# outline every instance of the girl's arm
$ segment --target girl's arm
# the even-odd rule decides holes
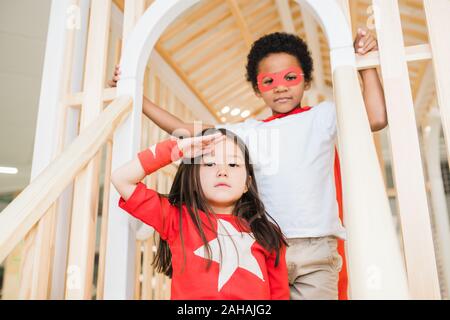
[[[140,182],[145,176],[179,159],[184,155],[186,157],[192,157],[208,152],[216,140],[217,135],[211,135],[209,136],[199,137],[180,140],[166,140],[139,153],[137,157],[114,171],[111,179],[112,183],[119,193],[121,197],[118,206],[130,214],[134,217],[151,226],[159,233],[162,239],[167,240],[173,239],[177,232],[177,208],[171,205],[166,197],[162,197],[159,193],[154,190],[147,188],[146,185]]]
[[[173,239],[177,229],[177,221],[176,208],[170,204],[167,198],[162,196],[154,190],[147,188],[146,185],[140,182],[145,176],[172,162],[172,152],[180,154],[177,146],[177,142],[173,140],[166,140],[142,152],[134,159],[113,172],[111,181],[121,196],[117,205],[134,217],[151,226],[159,233],[162,239],[167,240]]]
[[[363,96],[371,129],[374,132],[378,131],[386,127],[388,123],[386,109],[384,91],[376,68],[368,69],[359,71],[363,85]],[[367,30],[363,29],[359,29],[354,44],[356,53],[363,55],[372,51],[378,50],[378,44],[376,38]]]
[[[143,180],[146,174],[138,158],[135,158],[113,172],[111,178],[111,182],[120,195],[124,200],[128,200],[135,189],[138,183]]]
[[[205,124],[198,124],[185,122],[169,112],[162,108],[158,106],[144,96],[143,99],[143,113],[158,126],[165,131],[171,135],[178,137],[190,137],[199,134],[202,130],[215,127],[213,125]],[[115,69],[114,75],[112,79],[107,83],[111,87],[116,87],[121,73],[119,64]]]

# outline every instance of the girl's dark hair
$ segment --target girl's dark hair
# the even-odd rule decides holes
[[[222,129],[206,129],[200,134],[203,135],[220,132],[235,143],[240,149],[244,156],[247,175],[247,185],[248,191],[242,195],[236,204],[232,214],[240,218],[238,223],[245,229],[250,229],[256,241],[271,253],[276,252],[276,258],[275,265],[278,265],[280,256],[280,250],[283,244],[287,246],[287,243],[279,227],[276,223],[266,212],[263,204],[259,197],[258,191],[253,168],[251,164],[248,149],[239,137],[229,131]],[[217,231],[212,223],[215,218],[212,208],[208,204],[200,184],[200,177],[199,173],[201,164],[198,158],[194,158],[191,163],[181,162],[173,182],[168,198],[169,202],[179,208],[179,225],[181,240],[185,262],[186,256],[184,249],[183,235],[182,228],[183,224],[182,215],[182,206],[185,206],[207,250],[208,258],[207,269],[211,264],[211,251],[204,230],[204,226],[212,231],[217,235]],[[172,278],[172,255],[167,242],[163,239],[159,239],[159,244],[153,264],[158,272],[162,272]],[[207,214],[207,223],[201,221],[199,215],[199,209]],[[268,219],[269,217],[273,222]]]
[[[262,60],[271,54],[276,53],[286,53],[295,57],[298,61],[304,73],[304,78],[306,83],[310,83],[312,81],[313,61],[311,54],[305,41],[296,35],[282,32],[276,32],[264,36],[255,41],[247,57],[247,64],[246,69],[247,73],[246,78],[251,83],[254,90],[258,92],[257,80],[259,64]]]

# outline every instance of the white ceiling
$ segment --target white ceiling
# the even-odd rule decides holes
[[[9,192],[21,189],[28,184],[31,164],[39,98],[41,77],[50,9],[51,0],[0,0],[0,50],[1,54],[0,67],[0,166],[8,166],[19,168],[19,175],[0,175],[0,193]]]

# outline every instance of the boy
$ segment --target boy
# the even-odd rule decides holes
[[[247,80],[251,83],[256,95],[261,98],[272,111],[272,117],[261,121],[250,119],[240,123],[227,125],[218,125],[236,133],[248,144],[254,164],[256,179],[261,196],[267,211],[280,226],[289,243],[286,256],[288,268],[291,299],[338,299],[338,275],[342,267],[342,259],[337,251],[337,238],[345,239],[345,231],[339,219],[333,168],[335,154],[336,120],[335,105],[330,102],[324,102],[312,108],[302,107],[301,102],[305,90],[309,89],[312,79],[313,62],[305,42],[297,36],[284,33],[274,33],[262,37],[254,43],[248,56],[247,71]],[[387,125],[387,121],[383,90],[375,68],[360,71],[363,83],[363,93],[368,117],[372,131],[380,130]],[[181,129],[195,135],[194,125],[182,121],[144,98],[143,113],[169,134]],[[377,40],[366,30],[359,29],[355,42],[355,50],[359,55],[377,49]],[[120,71],[116,69],[116,73],[110,85],[114,86],[119,77]],[[202,129],[214,127],[210,125],[203,125]]]

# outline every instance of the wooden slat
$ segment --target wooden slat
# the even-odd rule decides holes
[[[275,5],[276,3],[277,8],[283,28],[284,32],[291,33],[295,34],[296,33],[296,29],[294,23],[290,6],[288,0],[275,0]]]
[[[142,250],[143,242],[138,240],[136,242],[136,249],[135,260],[136,270],[135,275],[136,273],[135,282],[135,288],[134,299],[136,300],[140,300],[141,298],[141,287],[142,267]]]
[[[166,30],[163,34],[160,39],[161,43],[165,43],[168,40],[176,36],[176,35],[184,30],[192,24],[196,22],[223,2],[221,0],[209,0],[198,6],[196,10],[187,14],[180,19]]]
[[[447,37],[442,38],[442,30],[450,31],[450,2],[446,0],[425,0],[424,4],[431,47],[432,49],[433,63],[437,96],[446,145],[448,159],[450,162],[450,64],[449,60],[450,54],[450,42]]]
[[[178,64],[175,63],[170,55],[166,52],[158,45],[157,44],[156,49],[158,52],[166,61],[172,68],[180,78],[184,81],[187,86],[201,102],[210,112],[212,116],[213,116],[218,120],[214,109],[199,90],[192,84],[188,77]]]
[[[102,200],[103,198],[102,211],[101,227],[100,236],[100,241],[98,269],[97,289],[96,300],[102,300],[104,295],[105,267],[105,259],[106,253],[108,225],[109,207],[109,197],[111,182],[110,184],[111,174],[112,146],[112,141],[108,140],[106,147],[106,154],[104,174],[103,193]]]
[[[82,92],[72,94],[68,94],[65,99],[65,104],[69,106],[79,106],[83,104],[83,101],[84,93]],[[103,102],[108,102],[113,100],[116,96],[117,89],[115,88],[107,88],[103,90],[102,99]]]
[[[231,17],[232,15],[229,11],[224,11],[215,19],[211,19],[200,28],[194,32],[191,33],[187,36],[181,40],[177,41],[176,40],[176,44],[168,48],[167,47],[167,52],[172,55],[186,46],[191,42],[198,38],[207,33],[212,29],[216,27],[218,24],[222,23]],[[160,42],[156,45],[163,47],[162,42]]]
[[[253,41],[253,37],[251,33],[250,32],[249,28],[236,0],[226,0],[226,2],[234,17],[241,32],[241,34],[248,49],[250,49],[252,45]]]
[[[218,77],[223,74],[224,71],[229,70],[229,68],[240,64],[245,58],[245,52],[241,52],[237,50],[233,52],[229,52],[225,60],[219,65],[208,67],[202,67],[201,69],[189,71],[188,72],[191,80],[198,84],[198,88],[206,95],[207,94],[205,90],[209,89],[212,83],[211,79],[217,80]]]
[[[23,257],[23,265],[31,264],[29,266],[22,268],[19,299],[48,299],[49,295],[50,284],[51,252],[50,248],[53,241],[53,233],[52,231],[55,220],[56,207],[54,203],[45,213],[36,226],[25,239],[25,242],[32,241],[32,244],[25,244],[29,249],[26,256]]]
[[[420,45],[417,45],[405,47],[405,61],[410,62],[431,59],[432,54],[429,44],[424,44]],[[376,67],[380,65],[379,51],[375,51],[368,53],[363,56],[356,56],[356,62],[358,70],[372,68]]]
[[[66,299],[92,299],[93,268],[95,249],[95,237],[99,187],[98,174],[100,157],[97,155],[77,177],[74,186],[73,211],[69,244],[68,267],[79,272],[81,282],[79,287],[66,286]],[[100,0],[92,2],[85,71],[84,91],[85,95],[81,113],[80,128],[81,132],[100,114],[103,108],[102,94],[104,89],[105,77],[111,10],[111,0]]]
[[[409,288],[412,298],[419,299],[439,299],[440,295],[427,199],[414,110],[405,52],[398,5],[396,1],[374,0],[373,4],[379,10],[378,16],[383,17],[383,25],[377,24],[377,31],[380,50],[380,57],[386,101],[392,151],[393,164],[398,195],[398,203],[402,226],[405,257],[408,275]]]
[[[314,62],[314,67],[313,74],[314,84],[317,90],[321,91],[325,88],[324,75],[323,61],[321,55],[321,50],[319,40],[317,36],[317,30],[318,26],[316,22],[309,12],[301,5],[302,11],[302,16],[304,23],[304,28],[306,36],[306,40]]]
[[[195,63],[189,65],[186,73],[188,74],[203,67],[207,68],[208,71],[214,70],[216,64],[224,60],[228,59],[231,53],[235,51],[244,53],[241,55],[244,57],[245,47],[240,43],[232,39],[228,40],[230,41],[224,42],[219,46],[207,51],[206,54],[199,54],[200,57],[197,57]]]
[[[143,270],[142,293],[142,300],[151,300],[154,298],[153,291],[152,280],[154,272],[154,269],[152,265],[153,257],[153,247],[154,243],[153,241],[153,237],[151,237],[144,243],[143,262]]]
[[[2,293],[2,300],[14,300],[19,297],[20,279],[21,263],[23,254],[24,242],[25,241],[21,241],[6,259],[4,265],[4,271]]]

